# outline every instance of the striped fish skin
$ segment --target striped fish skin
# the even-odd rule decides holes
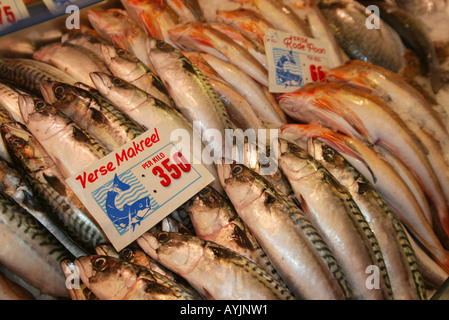
[[[44,80],[58,81],[70,84],[74,84],[77,80],[52,65],[32,59],[20,58],[2,58],[0,61],[0,78],[7,80],[15,84],[36,94],[40,94],[40,82]]]
[[[283,281],[254,237],[243,221],[238,215],[230,202],[221,194],[211,187],[205,187],[196,195],[183,206],[189,213],[191,219],[197,236],[202,239],[214,242],[237,252],[241,254],[258,265],[266,271],[279,283],[283,285]]]
[[[109,72],[109,70],[100,57],[90,50],[80,46],[69,43],[54,42],[40,48],[33,54],[33,58],[39,61],[45,62],[50,64],[65,72],[79,81],[91,86],[94,86],[89,76],[90,72],[98,71],[103,72]]]
[[[156,39],[152,39],[147,42],[147,50],[149,58],[179,110],[189,122],[199,121],[201,132],[197,132],[203,137],[203,140],[208,142],[214,139],[208,129],[218,130],[222,136],[221,145],[214,142],[217,148],[221,147],[225,151],[225,143],[226,129],[232,129],[232,124],[225,108],[215,91],[199,69],[179,51],[167,43]]]
[[[167,91],[159,77],[149,68],[132,54],[125,50],[114,46],[104,44],[101,46],[103,59],[104,59],[106,64],[113,75],[126,81],[147,92],[147,93],[169,105],[175,107],[175,106]]]
[[[385,262],[388,274],[392,285],[393,295],[395,300],[426,300],[426,292],[422,276],[418,266],[414,251],[402,226],[400,221],[374,187],[371,183],[367,180],[336,151],[318,140],[314,139],[309,141],[308,152],[317,160],[348,190],[361,211],[379,242]]]
[[[204,240],[192,235],[154,231],[155,232],[147,232],[137,239],[138,243],[146,253],[166,267],[186,279],[205,299],[227,299],[232,300],[239,299],[250,300],[254,299],[261,300],[290,300],[294,298],[283,286],[279,284],[266,272],[257,265],[236,252],[210,241]]]
[[[116,258],[98,255],[92,255],[77,258],[74,263],[79,269],[82,282],[101,300],[198,300],[195,296],[178,285],[169,279],[144,267],[129,263]]]
[[[88,133],[76,124],[68,117],[54,107],[43,100],[29,95],[24,94],[19,96],[19,105],[27,128],[45,149],[61,171],[64,177],[67,178],[80,172],[95,161],[107,155],[108,151],[95,139]]]
[[[100,228],[97,226],[87,210],[65,182],[65,178],[45,150],[33,136],[28,132],[17,126],[7,125],[2,125],[1,132],[16,163],[22,167],[29,178],[29,185],[32,186],[34,193],[47,204],[47,206],[51,209],[49,213],[67,233],[69,237],[85,251],[90,252],[99,243],[105,243],[107,240]]]
[[[11,164],[0,158],[0,191],[7,195],[34,217],[62,243],[72,255],[77,256],[83,255],[86,253],[75,244],[57,224],[47,212],[48,208],[41,204],[33,189],[27,176],[17,169]]]
[[[92,73],[91,76],[96,86],[102,95],[146,130],[153,128],[163,126],[172,130],[183,129],[192,135],[196,134],[188,120],[177,110],[152,96],[128,82],[116,77],[112,77],[103,73]],[[212,183],[218,190],[222,190],[221,186],[218,181],[218,177],[212,158],[208,158],[204,161],[202,161],[208,170],[217,179]],[[193,157],[198,157],[194,153],[193,137],[189,141],[189,146]],[[197,160],[204,160],[204,153],[202,158]],[[205,148],[202,144],[201,151]]]
[[[392,299],[391,285],[380,248],[376,238],[356,204],[347,190],[317,161],[310,156],[306,151],[295,144],[279,138],[279,165],[289,181],[296,197],[301,206],[312,223],[321,233],[344,271],[356,299],[380,300]],[[374,265],[379,272],[378,284],[379,288],[371,289],[366,285],[367,277],[366,269]]]
[[[163,275],[172,280],[175,280],[172,273],[168,270],[159,264],[153,259],[147,255],[144,251],[139,248],[135,247],[127,247],[118,252],[114,248],[111,244],[101,244],[95,247],[97,255],[104,255],[112,257],[123,260],[127,262],[139,265],[150,269]]]
[[[218,166],[220,180],[227,194],[235,209],[257,240],[282,278],[293,293],[297,299],[326,300],[335,300],[352,299],[353,295],[343,272],[330,249],[322,237],[300,209],[284,196],[279,193],[267,180],[245,166],[236,164],[227,165],[223,164]]]
[[[109,152],[113,151],[132,140],[144,132],[144,130],[125,114],[116,108],[106,100],[80,88],[57,82],[51,82],[43,81],[41,85],[42,94],[46,102],[50,104],[63,113],[98,140]]]
[[[60,268],[60,260],[72,258],[71,254],[64,247],[51,233],[32,216],[7,196],[0,192],[0,241],[3,244],[0,249],[0,263],[46,294],[56,297],[66,298],[69,296],[65,284],[65,278]]]

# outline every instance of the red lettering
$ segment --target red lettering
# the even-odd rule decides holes
[[[77,178],[75,179],[80,181],[83,188],[84,190],[86,186],[86,171],[85,173],[84,171],[82,176],[80,175],[79,175],[76,177]]]

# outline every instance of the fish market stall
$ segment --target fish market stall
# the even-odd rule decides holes
[[[449,61],[449,5],[446,1],[228,0],[119,0],[70,2],[10,0],[21,3],[14,11],[4,4],[0,22],[0,197],[0,300],[413,300],[446,299],[449,274]]]

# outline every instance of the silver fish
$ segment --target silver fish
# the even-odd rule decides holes
[[[321,164],[310,156],[306,151],[295,144],[279,138],[279,165],[289,181],[297,199],[309,219],[323,236],[344,271],[356,299],[392,299],[391,285],[378,241],[351,195]],[[379,272],[378,289],[370,290],[365,283],[367,277],[366,269],[371,266],[376,266]]]
[[[241,299],[250,300],[254,299],[263,300],[289,300],[294,298],[282,285],[275,282],[271,276],[258,266],[243,256],[229,249],[210,241],[203,240],[195,236],[185,234],[160,232],[145,232],[137,241],[144,251],[157,261],[184,278],[206,299],[223,299],[232,300]]]
[[[342,185],[346,187],[371,228],[379,243],[391,284],[393,292],[393,298],[399,300],[414,300],[418,299],[422,300],[426,300],[426,291],[420,270],[419,269],[415,255],[407,236],[399,220],[382,197],[377,192],[373,185],[367,180],[339,154],[335,150],[316,139],[310,139],[308,145],[308,152],[328,170]]]
[[[57,297],[66,298],[70,295],[65,286],[65,278],[59,264],[61,260],[73,257],[56,238],[31,215],[5,195],[0,192],[0,205],[1,209],[0,218],[0,227],[1,231],[0,239],[3,244],[0,250],[0,263],[8,268],[44,293]]]
[[[218,166],[220,178],[226,192],[235,209],[257,240],[282,278],[297,299],[320,299],[329,300],[352,299],[353,295],[344,274],[330,249],[315,227],[308,220],[302,210],[275,189],[261,176],[244,166],[236,164],[223,164]]]
[[[79,269],[82,282],[101,300],[198,300],[195,296],[169,279],[144,267],[129,263],[112,257],[97,255],[81,257],[75,260],[75,264]]]

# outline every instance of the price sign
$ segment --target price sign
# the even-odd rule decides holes
[[[5,28],[17,22],[18,21],[29,17],[28,11],[25,5],[22,0],[0,0],[0,30]]]
[[[324,79],[323,67],[332,67],[332,60],[327,54],[327,43],[316,39],[305,37],[270,29],[264,38],[265,48],[268,61],[269,71],[269,92],[278,93],[292,92],[302,87],[306,84],[321,81]]]
[[[69,178],[67,182],[98,223],[117,251],[124,248],[213,181],[215,179],[204,166],[196,161],[190,161],[191,155],[182,153],[183,148],[170,141],[170,133],[162,127],[149,130],[145,133],[121,148],[109,154],[79,173]]]

